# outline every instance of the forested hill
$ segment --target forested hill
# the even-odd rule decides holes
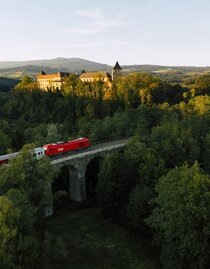
[[[87,70],[93,71],[94,70],[107,70],[111,68],[109,65],[95,62],[82,59],[78,58],[56,58],[54,59],[41,60],[21,61],[16,61],[0,62],[0,69],[17,68],[29,66],[36,66],[40,67],[44,66],[50,68],[58,70],[67,71],[71,72],[84,69]]]
[[[125,71],[136,72],[138,71],[143,72],[155,72],[159,73],[170,72],[178,72],[178,71],[183,73],[190,72],[210,72],[210,67],[206,67],[188,66],[169,66],[155,65],[146,64],[142,65],[122,65],[122,67]]]
[[[0,77],[0,108],[8,99],[12,89],[20,82],[20,80],[3,77]],[[1,142],[1,138],[0,140]]]
[[[74,73],[79,73],[83,70],[90,71],[109,71],[112,67],[108,65],[82,59],[78,58],[54,58],[56,59],[44,60],[22,61],[0,62],[0,76],[15,78],[20,78],[27,75],[34,77],[43,69],[46,73],[55,73],[60,71]]]
[[[21,81],[17,79],[13,79],[4,77],[0,77],[0,90],[1,92],[1,88],[7,87],[11,88],[17,85],[17,84]]]
[[[4,61],[0,62],[0,76],[20,78],[25,75],[34,76],[42,70],[44,70],[48,73],[53,73],[61,71],[66,72],[75,73],[83,71],[81,70],[92,71],[106,71],[110,72],[113,66],[78,58],[63,58],[37,60],[25,61]],[[124,65],[120,62],[122,68],[124,73],[141,72],[152,72],[158,74],[162,76],[174,76],[191,75],[197,73],[202,74],[210,72],[210,67],[204,67],[182,66],[172,66],[150,65],[146,64],[138,65],[140,64],[130,65]],[[113,60],[113,65],[116,63]]]
[[[0,214],[1,218],[0,233],[1,241],[5,243],[0,245],[0,269],[72,268],[86,269],[88,264],[91,269],[101,268],[100,264],[119,269],[148,268],[155,269],[164,268],[195,269],[210,269],[210,213],[210,75],[193,76],[179,84],[169,83],[153,74],[140,72],[122,76],[108,88],[104,81],[82,82],[75,73],[67,76],[61,90],[50,89],[46,91],[40,90],[31,78],[26,77],[12,90],[0,93],[0,155],[19,151],[17,157],[11,160],[10,165],[1,165],[0,180]],[[60,141],[74,140],[79,137],[87,137],[92,144],[124,138],[131,138],[125,151],[108,155],[104,160],[99,172],[99,162],[95,159],[88,164],[85,174],[87,197],[92,199],[83,204],[87,208],[93,202],[96,208],[92,222],[89,215],[82,213],[78,219],[79,213],[75,210],[71,215],[61,212],[62,200],[68,197],[68,185],[65,180],[66,172],[62,172],[57,179],[59,171],[52,167],[48,158],[37,160],[33,157],[33,148]],[[52,223],[44,222],[42,218],[46,208],[52,207],[54,201],[58,203],[58,208],[54,203],[55,215],[47,219]],[[143,256],[149,257],[150,266],[141,260]],[[162,264],[155,267],[154,255]],[[53,183],[53,194],[47,190]],[[136,242],[129,242],[128,238],[134,238]],[[88,262],[81,267],[81,260]],[[120,232],[127,228],[125,236]],[[150,247],[151,241],[158,244]],[[105,213],[103,218],[96,214]],[[127,231],[133,231],[127,237]],[[141,255],[148,250],[148,255]]]

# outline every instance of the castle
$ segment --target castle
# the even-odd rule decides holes
[[[59,72],[55,74],[49,74],[47,75],[43,70],[40,75],[39,73],[37,76],[37,83],[40,89],[47,90],[51,88],[57,89],[56,88],[60,90],[62,85],[62,83],[65,77],[69,75],[69,73],[61,72]]]
[[[89,82],[98,81],[100,80],[104,82],[109,86],[111,86],[111,82],[121,77],[122,73],[122,69],[117,61],[115,65],[112,70],[112,74],[111,75],[108,73],[103,71],[97,72],[93,72],[91,73],[87,72],[82,73],[79,77],[81,81],[85,82]],[[43,70],[41,73],[37,75],[37,83],[39,87],[40,88],[44,90],[53,89],[58,89],[60,90],[65,77],[71,74],[69,73],[63,72],[59,72],[55,74],[46,74]]]

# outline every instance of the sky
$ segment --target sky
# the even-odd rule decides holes
[[[5,0],[0,0],[0,61],[6,61],[48,59],[60,57],[73,58],[80,58],[112,65],[118,60],[121,65],[136,64],[180,65],[185,66],[210,66],[210,0],[204,0],[102,0]]]

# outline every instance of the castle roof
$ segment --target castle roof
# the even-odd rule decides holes
[[[42,70],[42,73],[37,75],[37,79],[51,79],[56,78],[60,77],[58,78],[64,77],[69,75],[69,73],[65,72],[59,72],[55,74],[47,74],[49,75],[45,74],[47,73],[43,74],[44,73]]]
[[[118,62],[118,60],[113,68],[113,70],[119,70],[120,69],[121,70],[122,69],[119,64]]]
[[[95,78],[100,77],[100,76],[104,78],[106,77],[111,79],[111,76],[106,72],[102,71],[100,72],[85,73],[82,73],[80,76],[80,78]]]

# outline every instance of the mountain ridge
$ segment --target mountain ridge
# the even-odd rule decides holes
[[[59,58],[47,59],[34,60],[22,61],[0,61],[0,77],[20,78],[26,75],[34,77],[43,70],[48,74],[60,72],[60,71],[72,73],[80,73],[83,69],[87,72],[103,71],[110,72],[114,66],[115,62],[113,62],[113,66],[107,65],[109,64],[100,63],[80,58],[71,58],[57,57]],[[139,72],[149,72],[158,74],[171,73],[183,74],[190,73],[210,73],[210,67],[186,66],[166,66],[162,65],[142,64],[134,64],[132,65],[121,65],[124,73]]]
[[[12,68],[17,67],[30,66],[28,65],[39,66],[44,66],[54,68],[65,68],[70,66],[71,64],[72,68],[76,68],[74,67],[78,68],[80,66],[89,67],[91,68],[96,66],[100,66],[104,68],[108,68],[112,67],[106,64],[100,63],[99,63],[92,61],[87,60],[79,58],[71,58],[57,57],[59,58],[47,59],[34,60],[20,61],[0,61],[0,69]]]

